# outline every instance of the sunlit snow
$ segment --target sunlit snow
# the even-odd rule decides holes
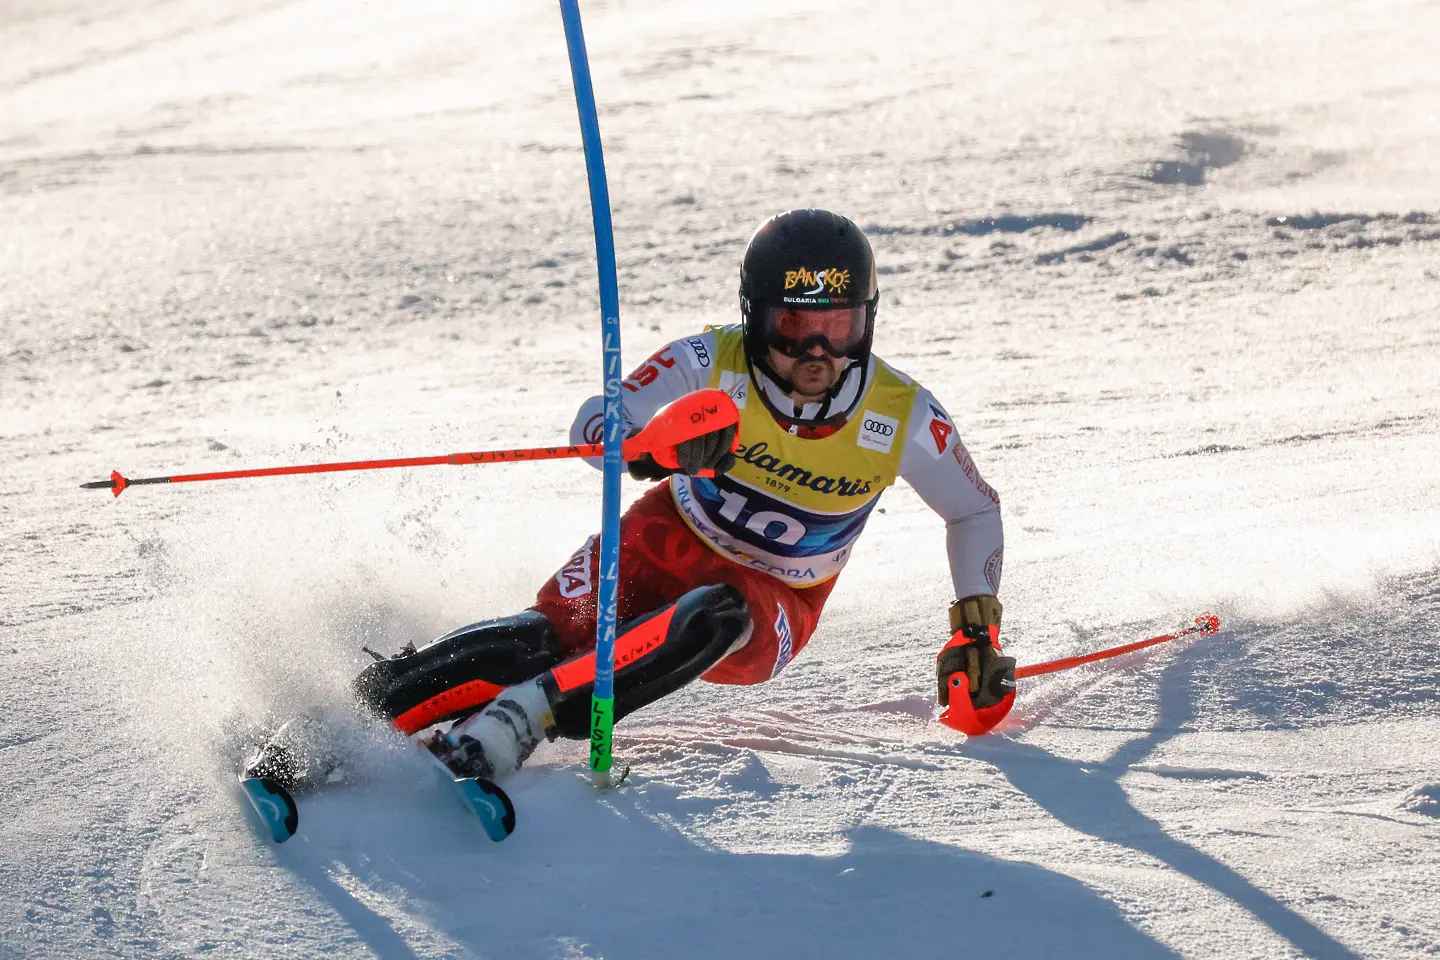
[[[774,682],[750,689],[693,686],[619,725],[616,745],[631,783],[600,795],[585,781],[583,744],[547,746],[512,784],[521,825],[492,846],[402,744],[357,732],[364,782],[303,801],[301,835],[274,847],[241,801],[233,776],[246,729],[315,705],[341,706],[366,644],[386,651],[519,608],[599,523],[599,475],[578,462],[476,466],[82,492],[81,481],[556,443],[600,379],[593,232],[564,40],[555,4],[20,0],[0,6],[0,783],[0,957],[671,958],[1413,957],[1440,953],[1440,174],[1440,6],[1423,0],[1260,3],[613,0],[584,3],[614,210],[628,364],[676,336],[737,319],[737,261],[756,223],[791,206],[829,207],[866,228],[882,266],[877,352],[940,395],[1004,508],[1006,649],[1028,664],[1167,632],[1213,610],[1220,634],[1025,682],[1010,722],[972,742],[933,721],[934,669],[950,599],[940,522],[904,487],[886,494],[805,653]]]

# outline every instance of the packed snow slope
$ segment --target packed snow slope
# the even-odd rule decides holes
[[[774,682],[748,690],[695,686],[621,724],[616,750],[634,769],[627,788],[598,794],[584,781],[581,745],[548,746],[513,784],[521,825],[509,842],[491,846],[401,743],[356,731],[364,783],[305,802],[300,837],[273,847],[241,803],[232,775],[247,730],[313,704],[341,708],[364,643],[387,651],[523,605],[598,523],[598,475],[580,463],[469,467],[132,489],[119,499],[76,487],[118,468],[130,477],[556,442],[600,380],[593,242],[573,98],[555,4],[306,0],[19,0],[0,7],[0,823],[0,958],[340,958],[1123,957],[1406,958],[1440,953],[1440,393],[1439,5],[1421,0],[1252,3],[628,0],[584,5],[614,203],[626,350],[631,365],[672,337],[736,318],[737,261],[751,229],[777,210],[813,204],[848,213],[874,240],[883,291],[876,350],[941,395],[1004,508],[1006,645],[1025,664],[1163,633],[1213,609],[1226,623],[1220,635],[1024,683],[1010,723],[971,743],[932,720],[933,666],[950,598],[940,525],[908,489],[886,494],[810,648]]]

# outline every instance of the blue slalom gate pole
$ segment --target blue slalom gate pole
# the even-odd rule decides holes
[[[620,487],[624,464],[622,456],[621,342],[619,320],[618,286],[608,190],[595,100],[577,0],[560,0],[584,149],[595,234],[601,316],[604,381],[603,436],[603,496],[594,688],[592,701],[590,767],[598,783],[607,783],[612,757],[614,653],[617,630],[620,505]]]

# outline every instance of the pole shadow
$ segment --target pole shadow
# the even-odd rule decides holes
[[[660,783],[598,795],[581,776],[552,769],[536,773],[513,792],[522,817],[517,833],[502,844],[490,844],[465,814],[440,795],[424,796],[412,815],[397,818],[392,797],[333,794],[310,804],[310,822],[279,859],[382,960],[406,960],[432,951],[435,941],[451,942],[453,956],[513,959],[622,957],[629,960],[837,957],[893,956],[916,960],[1003,956],[1011,960],[1042,960],[1065,954],[1073,942],[1104,944],[1108,957],[1172,960],[1178,955],[1133,926],[1117,906],[1076,879],[1035,865],[1012,862],[874,827],[854,829],[843,854],[729,852],[686,835],[682,824],[715,812]],[[404,930],[427,929],[430,947],[406,941]],[[384,899],[383,914],[364,903]]]
[[[1203,687],[1202,678],[1216,676],[1228,662],[1243,655],[1250,645],[1265,642],[1264,629],[1256,628],[1243,635],[1228,631],[1212,640],[1183,649],[1162,672],[1159,684],[1159,715],[1147,735],[1129,740],[1104,763],[1083,763],[1057,756],[1031,744],[997,738],[975,738],[964,744],[964,754],[994,765],[1012,784],[1052,816],[1073,830],[1147,855],[1234,902],[1308,957],[1359,960],[1358,955],[1286,905],[1217,859],[1170,836],[1161,825],[1133,806],[1118,781],[1135,765],[1145,760],[1157,747],[1197,719],[1196,692]]]

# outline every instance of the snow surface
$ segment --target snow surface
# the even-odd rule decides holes
[[[869,230],[882,266],[881,353],[944,397],[986,477],[1005,498],[1007,646],[1026,664],[1165,632],[1210,609],[1225,619],[1221,635],[1025,683],[1008,727],[970,743],[932,721],[932,667],[948,599],[941,528],[907,489],[886,495],[811,647],[776,681],[750,690],[695,686],[621,724],[616,749],[634,768],[629,788],[597,795],[584,780],[582,744],[548,747],[514,783],[520,829],[492,847],[403,745],[364,735],[366,783],[305,802],[301,837],[273,847],[240,801],[231,773],[245,728],[314,704],[340,704],[364,642],[388,649],[522,606],[598,522],[598,476],[575,463],[450,468],[92,492],[84,480],[555,442],[599,379],[589,202],[558,13],[553,3],[170,0],[19,0],[0,7],[0,775],[0,957],[655,958],[696,957],[1413,957],[1440,954],[1440,397],[1439,5],[1421,0],[1250,3],[630,0],[585,4],[614,204],[628,357],[735,313],[736,262],[751,228],[776,210],[810,204],[844,211]]]

